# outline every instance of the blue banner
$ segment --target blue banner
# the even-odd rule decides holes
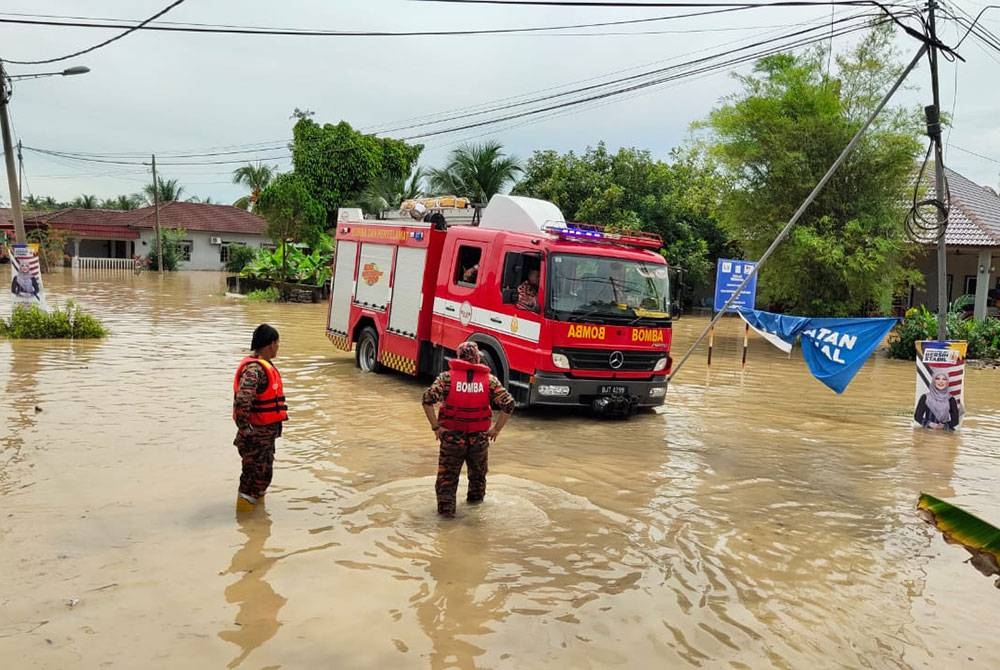
[[[810,371],[814,377],[837,393],[842,393],[870,355],[875,350],[898,320],[892,317],[882,318],[817,318],[790,316],[755,310],[741,310],[740,314],[746,322],[766,339],[788,353],[797,338],[801,339],[803,356]]]

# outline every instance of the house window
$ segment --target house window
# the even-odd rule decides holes
[[[976,290],[977,282],[977,275],[965,275],[964,282],[964,294],[975,294]]]
[[[482,254],[482,249],[478,247],[466,246],[461,246],[459,249],[454,278],[454,283],[463,286],[471,287],[476,285],[478,278],[479,265]]]
[[[230,258],[230,247],[232,243],[227,241],[222,241],[220,248],[220,263],[227,263]]]
[[[179,243],[179,247],[181,254],[181,260],[189,262],[191,261],[191,257],[193,246],[193,240],[181,240]]]

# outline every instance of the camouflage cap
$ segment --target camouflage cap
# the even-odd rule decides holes
[[[472,363],[480,363],[480,354],[478,346],[475,342],[467,341],[459,345],[456,352],[459,359]]]

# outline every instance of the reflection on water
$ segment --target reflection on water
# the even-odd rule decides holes
[[[287,600],[276,593],[265,579],[266,574],[278,558],[265,556],[265,545],[270,537],[272,522],[265,509],[258,509],[252,514],[238,516],[239,529],[246,537],[246,542],[233,556],[231,564],[226,574],[242,575],[224,590],[226,602],[240,605],[235,621],[236,629],[219,632],[219,637],[240,647],[242,653],[226,666],[232,669],[240,665],[252,651],[274,636],[280,626],[277,615]]]
[[[0,659],[27,658],[37,667],[411,667],[415,668],[682,667],[994,667],[1000,663],[989,623],[995,593],[913,513],[919,490],[948,499],[987,519],[1000,520],[995,439],[1000,429],[1000,392],[995,371],[967,372],[969,413],[959,433],[912,430],[913,365],[875,357],[841,396],[834,395],[810,377],[797,352],[789,357],[754,338],[745,370],[740,365],[741,326],[726,319],[717,330],[711,370],[698,351],[671,386],[664,409],[623,422],[598,422],[578,413],[519,412],[491,451],[489,497],[481,507],[460,506],[455,520],[437,518],[434,494],[437,448],[419,407],[423,384],[395,375],[363,375],[323,338],[324,305],[249,305],[225,298],[222,276],[210,273],[111,275],[63,274],[46,279],[52,302],[71,296],[102,317],[113,333],[104,342],[0,342],[0,369],[6,401],[0,404],[0,574],[17,576],[0,594]],[[279,328],[291,419],[281,440],[267,510],[232,521],[240,461],[232,444],[231,376],[256,324],[266,321]],[[706,322],[688,317],[676,323],[675,346],[681,352]]]

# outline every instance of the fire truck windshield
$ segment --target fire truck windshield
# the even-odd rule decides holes
[[[584,321],[594,323],[641,323],[651,326],[669,320],[669,295],[668,272],[665,264],[598,256],[571,254],[552,254],[549,262],[547,282],[547,313],[550,318],[568,321]]]

